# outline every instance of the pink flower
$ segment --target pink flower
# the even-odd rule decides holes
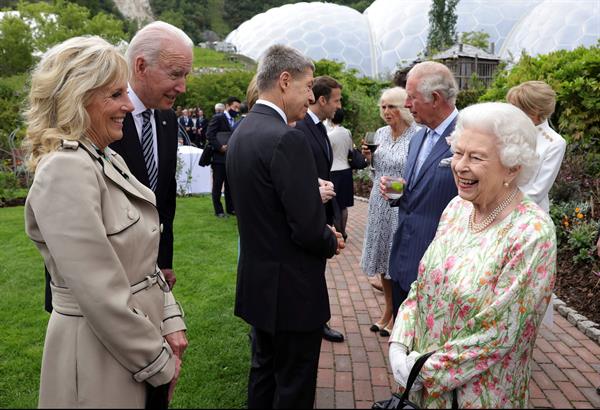
[[[434,326],[434,321],[433,314],[429,314],[426,319],[427,328],[430,330],[432,330]]]
[[[487,360],[486,359],[482,359],[480,362],[479,360],[475,366],[475,367],[477,370],[484,371],[488,368],[487,364]]]
[[[466,304],[462,306],[461,306],[459,310],[459,317],[462,319],[464,319],[468,314],[472,307]]]
[[[456,258],[455,256],[451,256],[447,258],[444,264],[444,269],[449,270],[453,268],[455,264],[456,260]]]
[[[434,269],[434,270],[430,272],[431,278],[431,279],[435,285],[437,285],[441,284],[442,280],[442,273],[440,269]]]
[[[474,382],[473,385],[472,389],[474,394],[478,396],[482,394],[482,391],[480,383],[477,381],[478,382]]]

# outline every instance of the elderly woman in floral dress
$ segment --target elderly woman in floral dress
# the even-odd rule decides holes
[[[403,386],[416,359],[423,353],[435,351],[423,367],[411,394],[413,400],[428,408],[450,408],[453,389],[457,392],[459,408],[527,408],[530,374],[530,362],[537,332],[552,291],[555,273],[556,243],[554,226],[547,214],[518,188],[527,182],[537,164],[536,145],[536,129],[526,115],[514,106],[502,103],[485,103],[468,107],[461,112],[451,142],[454,153],[451,165],[459,195],[449,203],[441,218],[436,236],[421,260],[418,279],[412,286],[407,300],[401,305],[390,340],[390,363],[396,380]]]

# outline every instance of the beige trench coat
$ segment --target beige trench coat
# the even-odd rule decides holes
[[[163,336],[185,328],[180,310],[173,296],[160,280],[155,284],[134,294],[146,277],[157,272],[156,262],[160,232],[158,214],[154,204],[154,194],[132,176],[122,158],[113,151],[107,150],[109,159],[102,158],[88,142],[82,142],[80,147],[64,148],[49,154],[40,161],[25,206],[26,232],[41,252],[52,279],[53,308],[46,334],[41,373],[39,407],[96,407],[144,408],[145,404],[145,382],[158,386],[169,382],[174,375],[175,359]]]

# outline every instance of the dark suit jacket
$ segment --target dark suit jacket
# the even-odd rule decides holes
[[[333,160],[332,153],[332,148],[328,136],[323,137],[321,132],[307,112],[304,119],[297,122],[295,127],[303,132],[307,138],[317,167],[318,177],[331,182],[331,169]],[[327,223],[331,225],[335,225],[338,231],[341,229],[339,208],[334,198],[325,204]]]
[[[176,114],[171,110],[162,111],[154,110],[157,131],[158,159],[158,180],[156,193],[156,204],[162,226],[158,258],[157,262],[160,268],[172,268],[173,252],[173,223],[176,207],[176,192],[177,136],[178,128]],[[110,147],[123,157],[133,175],[147,187],[149,183],[145,162],[139,137],[132,115],[128,113],[125,118],[123,128],[123,138],[110,144]]]
[[[316,166],[309,146],[302,132],[288,126],[274,109],[257,103],[234,132],[229,142],[226,168],[238,221],[240,244],[235,310],[235,314],[254,326],[269,333],[280,331],[315,331],[330,319],[329,303],[325,277],[326,258],[334,256],[337,246],[336,237],[326,225],[325,215],[318,190]]]
[[[231,127],[227,118],[224,113],[220,113],[213,116],[209,122],[207,131],[206,135],[208,143],[212,144],[213,150],[213,163],[219,164],[225,164],[227,152],[223,153],[219,152],[222,146],[218,141],[216,137],[218,132],[233,131],[232,127]]]
[[[451,199],[457,195],[457,190],[448,160],[440,164],[440,161],[453,155],[445,138],[454,130],[456,119],[446,129],[423,164],[418,175],[414,175],[416,162],[420,148],[424,140],[426,128],[422,129],[411,139],[405,171],[405,178],[407,182],[403,196],[397,200],[391,202],[391,206],[398,206],[398,226],[393,238],[392,247],[389,260],[389,272],[392,280],[399,282],[400,287],[407,292],[417,277],[419,262],[435,235],[441,214]],[[412,178],[416,178],[415,185],[410,189]]]

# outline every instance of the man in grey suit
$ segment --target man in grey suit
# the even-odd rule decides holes
[[[413,137],[410,143],[405,173],[406,183],[403,196],[395,201],[390,201],[390,205],[398,207],[398,226],[393,238],[392,247],[389,260],[389,270],[392,281],[393,310],[395,318],[401,303],[405,300],[411,285],[417,278],[419,262],[435,235],[441,214],[451,199],[457,195],[457,189],[455,185],[450,166],[451,149],[445,139],[453,132],[458,112],[455,106],[458,89],[455,79],[447,67],[437,62],[427,61],[415,65],[408,73],[406,86],[407,96],[405,107],[410,110],[417,123],[423,125],[423,129]],[[385,185],[380,183],[380,191],[385,197]]]

